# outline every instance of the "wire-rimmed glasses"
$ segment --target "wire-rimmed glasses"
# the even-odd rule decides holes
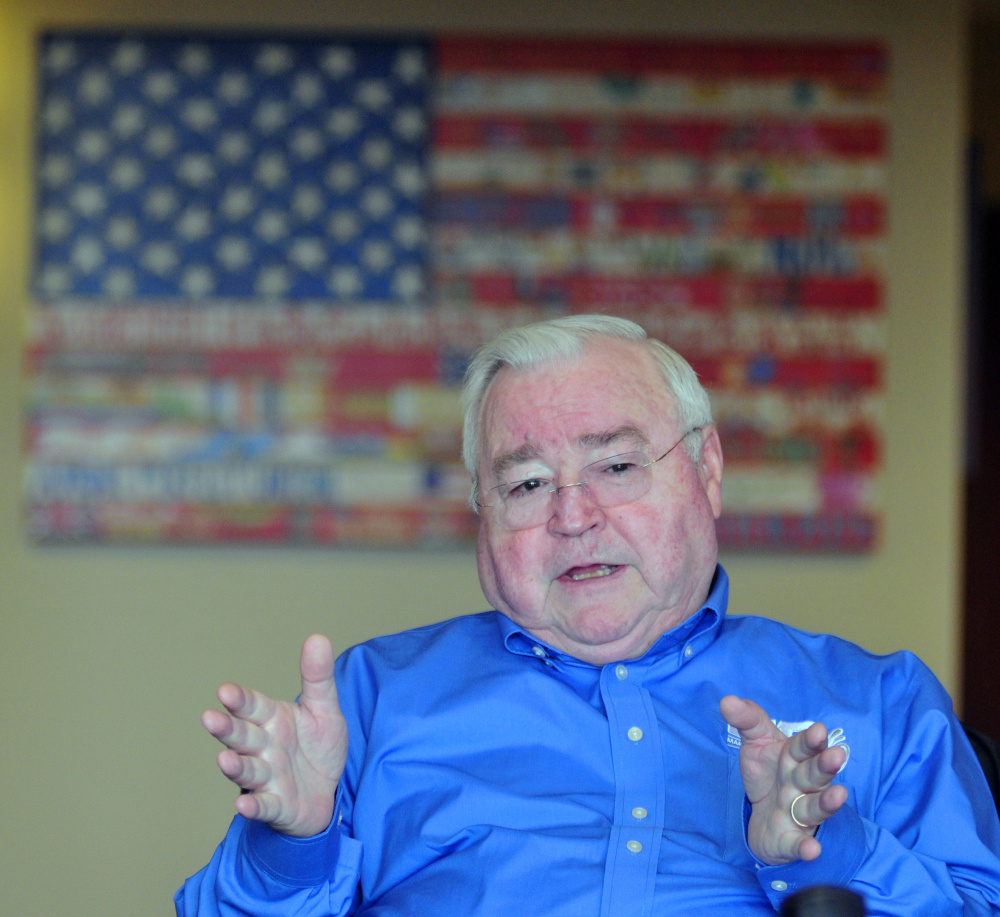
[[[494,508],[497,523],[503,528],[516,531],[544,524],[554,515],[560,492],[570,487],[585,487],[590,497],[597,505],[607,508],[626,504],[642,498],[651,488],[653,466],[664,459],[691,434],[700,431],[703,427],[695,427],[683,434],[666,452],[651,461],[644,451],[634,451],[609,456],[584,467],[579,481],[557,486],[554,481],[539,477],[510,481],[491,488],[486,495],[492,502],[476,503],[479,508]]]

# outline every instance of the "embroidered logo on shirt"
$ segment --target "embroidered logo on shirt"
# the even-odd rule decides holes
[[[772,719],[772,723],[786,736],[790,737],[808,728],[817,721],[812,720],[800,721],[785,721]],[[727,723],[726,744],[738,750],[742,745],[742,738],[738,729]],[[828,748],[846,744],[847,740],[845,732],[842,728],[838,727],[829,732],[828,741]],[[846,746],[847,756],[838,773],[844,769],[850,757],[851,751],[850,746]]]

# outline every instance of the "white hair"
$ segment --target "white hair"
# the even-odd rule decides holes
[[[463,391],[463,461],[473,481],[472,503],[478,492],[478,469],[483,413],[488,392],[498,373],[507,366],[516,371],[532,370],[544,365],[579,356],[587,345],[599,337],[644,343],[660,369],[668,392],[675,404],[678,424],[682,430],[691,430],[713,423],[709,398],[691,366],[675,351],[658,340],[649,338],[641,326],[624,318],[602,315],[577,315],[563,317],[505,330],[477,351],[467,369]],[[687,439],[685,445],[694,461],[700,460],[701,438]]]

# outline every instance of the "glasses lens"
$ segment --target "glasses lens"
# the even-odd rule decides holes
[[[650,460],[645,453],[632,452],[608,457],[585,467],[579,482],[554,489],[549,482],[523,481],[512,486],[506,485],[496,490],[498,522],[509,530],[518,530],[545,524],[556,510],[555,500],[560,499],[567,486],[586,490],[586,497],[601,507],[612,507],[638,500],[649,491],[652,475]]]

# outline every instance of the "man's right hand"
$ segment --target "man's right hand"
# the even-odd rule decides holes
[[[300,659],[302,690],[298,703],[282,702],[232,683],[220,685],[218,699],[228,712],[209,710],[202,715],[202,725],[226,747],[216,759],[224,775],[248,793],[240,794],[234,806],[243,817],[264,822],[276,830],[297,837],[313,836],[325,830],[331,821],[337,787],[346,761],[348,738],[346,723],[340,709],[335,682],[333,649],[326,636],[312,635],[304,642]]]

